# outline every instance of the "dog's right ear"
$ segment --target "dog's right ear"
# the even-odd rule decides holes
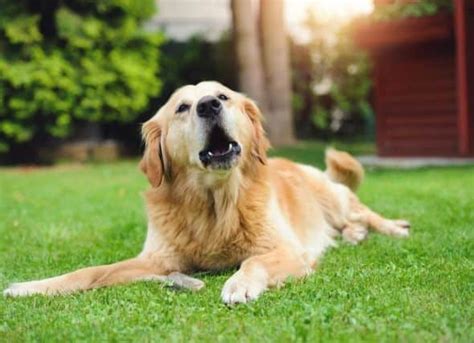
[[[140,163],[140,168],[147,177],[150,183],[154,187],[158,187],[162,182],[163,178],[169,176],[169,169],[164,149],[164,135],[161,126],[155,121],[150,120],[142,125],[142,136],[145,143],[145,149],[143,157]]]

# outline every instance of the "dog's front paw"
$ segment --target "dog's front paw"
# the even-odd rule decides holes
[[[200,280],[184,274],[178,272],[174,272],[165,277],[165,279],[171,282],[173,282],[172,283],[174,287],[187,289],[193,291],[197,291],[201,289],[205,286],[204,282]]]
[[[367,228],[361,225],[356,224],[352,224],[343,229],[342,234],[344,240],[349,243],[355,245],[362,241],[363,240],[367,237],[368,232]]]
[[[35,294],[39,294],[44,293],[38,286],[37,288],[37,283],[33,281],[34,282],[30,282],[14,283],[9,285],[8,288],[3,291],[3,295],[6,297],[20,297],[29,296]]]
[[[240,303],[246,303],[250,301],[254,300],[262,293],[266,290],[266,283],[260,278],[253,278],[250,276],[245,275],[245,272],[239,271],[226,281],[221,294],[223,302],[230,305]]]
[[[383,228],[387,234],[388,234],[399,237],[408,237],[409,235],[410,224],[408,221],[404,220],[385,220],[383,224]]]

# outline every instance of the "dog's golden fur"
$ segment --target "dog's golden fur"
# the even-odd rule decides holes
[[[340,232],[347,241],[355,244],[366,236],[368,227],[386,234],[408,236],[408,223],[401,220],[389,220],[380,216],[362,204],[354,193],[365,174],[360,164],[348,154],[334,150],[328,150],[326,156],[327,171],[323,172],[315,168],[298,164],[284,159],[268,159],[266,154],[269,144],[262,127],[262,117],[257,107],[251,100],[215,82],[204,82],[194,86],[187,86],[178,90],[154,117],[143,125],[143,136],[146,147],[140,166],[152,186],[145,194],[148,218],[148,232],[143,251],[136,258],[110,265],[86,268],[54,278],[10,285],[5,295],[59,294],[146,279],[162,280],[165,276],[202,270],[217,270],[240,265],[240,269],[226,283],[222,291],[222,300],[227,303],[246,302],[256,298],[267,288],[283,283],[288,277],[302,277],[312,272],[325,249],[333,244],[333,237]],[[242,152],[226,170],[207,168],[196,157],[205,144],[205,126],[195,113],[198,100],[207,95],[217,96],[224,92],[222,127],[240,144]],[[186,100],[188,111],[184,114],[175,109]]]

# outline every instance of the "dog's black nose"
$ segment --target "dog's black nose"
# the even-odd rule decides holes
[[[206,96],[202,98],[198,101],[197,108],[197,113],[199,117],[208,118],[212,118],[217,116],[221,113],[222,109],[222,105],[220,101],[216,97],[212,96]]]

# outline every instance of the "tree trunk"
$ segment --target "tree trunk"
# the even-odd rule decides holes
[[[284,20],[284,0],[261,0],[261,11],[260,9],[263,58],[266,81],[265,83],[267,91],[266,96],[269,112],[267,118],[270,140],[275,145],[285,145],[294,143],[295,139],[294,137],[293,120],[291,104],[291,80],[289,58],[289,49]]]
[[[256,101],[263,114],[267,116],[267,104],[264,84],[265,80],[263,71],[259,38],[258,29],[255,12],[252,5],[253,0],[232,0],[231,3],[233,19],[233,28],[234,32],[235,48],[237,56],[240,90]]]

